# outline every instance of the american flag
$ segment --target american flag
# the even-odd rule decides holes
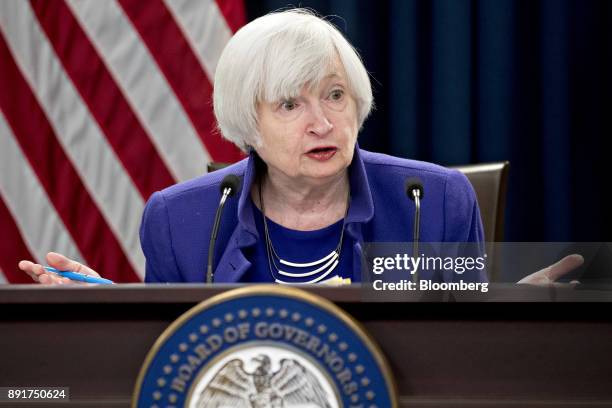
[[[18,260],[29,259],[43,264],[46,252],[54,250],[87,264],[108,278],[120,282],[143,281],[145,260],[139,245],[138,231],[144,204],[152,193],[174,183],[203,174],[209,161],[234,162],[242,157],[240,151],[216,133],[212,107],[212,80],[220,53],[231,36],[246,20],[242,0],[0,0],[0,282],[18,283],[31,281],[29,277],[17,269]]]

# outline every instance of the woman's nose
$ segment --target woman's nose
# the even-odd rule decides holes
[[[308,133],[309,133],[315,136],[324,136],[333,130],[333,125],[327,116],[322,108],[319,104],[311,105],[311,122],[309,126]]]

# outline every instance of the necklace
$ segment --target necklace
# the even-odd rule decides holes
[[[263,181],[259,183],[259,197],[263,219],[265,242],[270,274],[276,283],[287,284],[295,283],[281,279],[282,276],[293,278],[303,278],[312,277],[314,278],[299,284],[308,284],[320,282],[325,278],[336,268],[339,263],[343,240],[345,226],[350,200],[350,185],[347,197],[347,208],[343,219],[342,228],[339,241],[336,247],[327,255],[320,259],[304,263],[293,262],[286,260],[279,256],[272,243],[270,236],[265,213],[265,207],[262,192]],[[296,272],[289,272],[285,270],[287,266],[297,270]],[[312,276],[319,274],[316,278]]]

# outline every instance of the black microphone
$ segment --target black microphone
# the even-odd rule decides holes
[[[413,232],[413,258],[418,258],[418,248],[420,229],[420,204],[421,200],[424,196],[424,190],[423,185],[420,179],[416,177],[411,177],[406,180],[405,185],[405,191],[409,198],[415,202],[415,212]],[[418,272],[416,269],[413,278],[414,282],[418,281]]]
[[[229,174],[223,178],[220,186],[220,190],[222,195],[219,205],[217,209],[209,243],[208,257],[206,281],[210,285],[213,281],[213,273],[214,251],[222,212],[227,198],[234,196],[239,191],[241,182],[239,177],[233,174]]]

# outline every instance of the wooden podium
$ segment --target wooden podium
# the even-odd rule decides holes
[[[612,291],[531,288],[512,285],[491,286],[488,293],[444,293],[426,295],[408,293],[392,302],[374,297],[355,287],[333,288],[313,287],[306,290],[331,300],[361,323],[379,345],[390,363],[398,387],[400,407],[593,407],[612,406]],[[0,386],[70,386],[70,407],[129,407],[135,381],[146,354],[163,330],[181,314],[201,301],[236,286],[172,285],[129,284],[110,287],[50,288],[32,285],[0,285]],[[35,403],[35,407],[60,406],[52,403]],[[18,407],[31,406],[19,402]]]

